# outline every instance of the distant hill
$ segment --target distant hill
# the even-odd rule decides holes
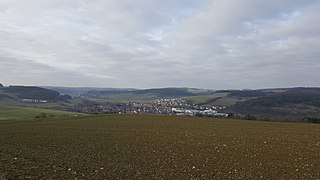
[[[306,117],[320,117],[320,88],[293,88],[291,89],[287,89],[283,92],[278,92],[270,94],[253,99],[242,102],[239,102],[234,105],[229,107],[228,111],[235,113],[248,114],[252,114],[257,116],[266,117],[276,117],[281,118],[285,117],[292,118],[296,118],[300,119]]]
[[[235,114],[240,114],[245,115],[250,114],[258,117],[267,118],[273,118],[302,119],[308,117],[313,117],[317,118],[320,117],[320,88],[297,87],[295,88],[278,88],[270,89],[248,90],[220,90],[208,95],[193,96],[184,98],[192,103],[201,105],[210,106],[225,106],[228,108],[224,111]]]
[[[228,95],[230,96],[239,97],[247,97],[245,98],[252,97],[259,97],[264,96],[272,93],[270,92],[266,92],[262,90],[233,90],[235,91],[230,91]]]
[[[42,88],[49,89],[56,91],[62,94],[67,94],[75,97],[78,96],[84,95],[90,92],[97,92],[102,91],[117,92],[122,91],[124,92],[133,90],[137,90],[136,89],[130,88],[104,88],[86,87],[64,87],[46,86],[42,86]]]
[[[320,88],[310,88],[306,87],[286,88],[261,89],[253,90],[248,89],[244,90],[221,90],[217,91],[211,90],[191,88],[164,88],[142,89],[134,89],[130,88],[126,89],[116,88],[80,88],[58,87],[47,87],[51,89],[41,87],[25,86],[16,86],[0,87],[0,104],[40,107],[68,110],[74,110],[74,107],[84,102],[101,103],[109,103],[110,101],[114,103],[144,100],[150,100],[168,98],[182,98],[194,104],[209,106],[226,106],[225,112],[245,115],[250,114],[258,117],[277,118],[300,119],[307,117],[320,117]],[[40,104],[34,103],[29,104],[21,101],[23,99],[33,99],[46,100],[51,103]],[[77,96],[81,96],[77,98],[72,98],[68,95]]]
[[[220,90],[210,94],[197,96],[187,97],[184,98],[192,103],[201,105],[212,106],[230,106],[236,104],[237,102],[241,102],[260,97],[270,94],[274,93],[272,92],[267,92],[263,90]]]
[[[38,99],[51,100],[55,100],[58,98],[59,94],[59,93],[55,91],[42,88],[38,87],[17,86],[16,86],[10,86],[9,88],[5,88],[5,92],[15,94],[20,98]]]
[[[140,90],[124,89],[102,90],[96,90],[90,91],[84,95],[86,96],[94,98],[100,98],[112,100],[147,100],[151,99],[168,98],[174,98],[190,96],[203,95],[209,94],[213,92],[212,90],[208,90],[191,88],[159,88],[155,89],[146,89]]]
[[[66,100],[72,98],[69,96],[61,96],[59,92],[52,90],[39,87],[31,86],[10,86],[8,87],[1,87],[0,90],[0,100],[4,100],[6,99],[13,100],[30,99],[41,100],[45,100],[49,102],[54,102],[58,100]]]

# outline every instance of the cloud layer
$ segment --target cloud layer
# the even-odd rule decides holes
[[[57,0],[53,1],[45,0],[40,1],[36,0],[1,0],[0,5],[0,72],[1,82],[5,84],[52,85],[67,86],[137,87],[141,88],[171,86],[182,86],[217,89],[238,88],[254,88],[300,86],[319,86],[320,53],[319,49],[320,45],[320,2],[316,0],[285,0],[281,1],[271,0],[236,0],[232,1],[216,0],[177,0],[173,1],[151,0],[138,0],[134,1],[124,0]]]

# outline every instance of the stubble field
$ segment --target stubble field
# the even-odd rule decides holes
[[[315,179],[320,178],[320,126],[315,124],[273,123],[222,119],[148,115],[108,115],[71,118],[26,120],[22,121],[6,120],[0,121],[0,179],[152,179]]]

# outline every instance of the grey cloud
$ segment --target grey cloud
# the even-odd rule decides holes
[[[173,86],[187,86],[218,89],[227,88],[246,88],[300,86],[314,86],[319,85],[318,75],[319,63],[320,32],[319,17],[320,3],[315,0],[291,0],[275,1],[237,0],[233,1],[215,0],[188,1],[180,0],[175,1],[147,0],[130,1],[124,0],[112,0],[108,1],[98,0],[43,1],[31,0],[22,1],[13,0],[0,2],[0,75],[5,78],[1,81],[6,83],[78,86],[150,87]],[[23,76],[16,72],[23,72]]]

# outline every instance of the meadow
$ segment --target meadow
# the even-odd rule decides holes
[[[7,179],[315,179],[320,177],[320,170],[318,166],[320,162],[320,126],[316,124],[264,122],[179,116],[147,115],[96,115],[98,116],[69,117],[38,119],[33,119],[21,121],[7,119],[0,121],[0,178]]]
[[[19,120],[30,119],[34,118],[38,116],[40,117],[42,116],[51,117],[55,117],[74,116],[81,116],[86,115],[82,113],[70,112],[56,110],[46,109],[36,108],[28,107],[10,106],[4,105],[0,105],[0,120]]]

